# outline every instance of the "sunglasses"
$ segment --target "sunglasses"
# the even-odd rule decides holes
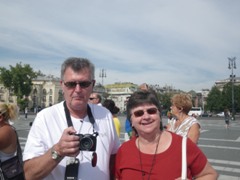
[[[146,110],[146,111],[149,115],[153,115],[157,113],[158,109],[156,108],[150,108]],[[143,111],[145,110],[138,110],[134,112],[133,113],[135,117],[139,117],[143,116],[145,111]]]
[[[98,98],[91,98],[90,96],[89,100],[93,100]]]
[[[68,82],[64,82],[64,85],[69,88],[74,88],[78,85],[77,84],[82,88],[86,88],[89,87],[92,83],[92,81],[86,81],[78,82],[74,81],[70,81]]]

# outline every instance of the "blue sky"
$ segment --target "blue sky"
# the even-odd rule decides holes
[[[90,59],[96,65],[96,79],[100,84],[103,80],[99,77],[100,69],[105,69],[107,77],[103,79],[104,84],[108,84],[116,82],[130,82],[138,84],[144,83],[166,85],[186,91],[194,90],[199,91],[204,88],[211,89],[215,81],[228,78],[231,72],[228,68],[228,57],[236,57],[237,69],[233,72],[239,77],[240,67],[240,0],[224,0],[154,0],[150,1],[144,0],[97,0],[93,1],[85,0],[43,0],[39,1],[15,0],[8,1],[0,0],[0,66],[8,68],[16,63],[29,64],[36,70],[40,70],[44,73],[59,76],[61,63],[68,57],[76,56]]]

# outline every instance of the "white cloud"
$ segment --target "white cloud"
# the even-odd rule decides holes
[[[104,83],[124,82],[126,81],[140,84],[144,82],[163,85],[171,85],[178,89],[187,90],[200,90],[204,88],[211,88],[216,80],[228,78],[230,72],[227,68],[228,62],[227,57],[236,56],[239,62],[240,36],[239,31],[240,27],[239,12],[240,2],[236,0],[230,2],[217,0],[209,1],[205,0],[201,1],[194,0],[172,1],[157,0],[153,1],[135,0],[130,1],[124,0],[118,1],[102,0],[93,2],[72,0],[52,1],[6,1],[0,0],[0,66],[14,65],[20,61],[29,64],[47,74],[59,75],[61,62],[70,56],[82,56],[91,59],[96,66],[96,77],[98,81],[103,82],[98,76],[101,68],[106,69],[107,73]],[[236,76],[239,76],[239,63],[237,62]]]

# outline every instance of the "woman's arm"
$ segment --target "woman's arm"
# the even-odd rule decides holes
[[[196,176],[195,175],[195,179],[200,180],[217,180],[218,176],[217,172],[216,172],[210,164],[208,161],[207,163],[202,171]]]
[[[192,141],[193,142],[197,144],[200,136],[200,127],[198,123],[194,123],[196,124],[193,124],[190,128],[188,132],[188,139],[189,137]]]

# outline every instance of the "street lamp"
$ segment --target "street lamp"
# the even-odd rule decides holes
[[[102,78],[102,87],[103,85],[103,78],[106,78],[106,70],[105,69],[101,69],[100,72],[99,77]]]
[[[233,58],[228,58],[229,64],[228,69],[231,69],[231,74],[230,76],[232,88],[232,117],[234,121],[235,119],[235,114],[234,99],[234,87],[235,75],[233,73],[233,69],[236,69],[236,57],[231,57]]]

